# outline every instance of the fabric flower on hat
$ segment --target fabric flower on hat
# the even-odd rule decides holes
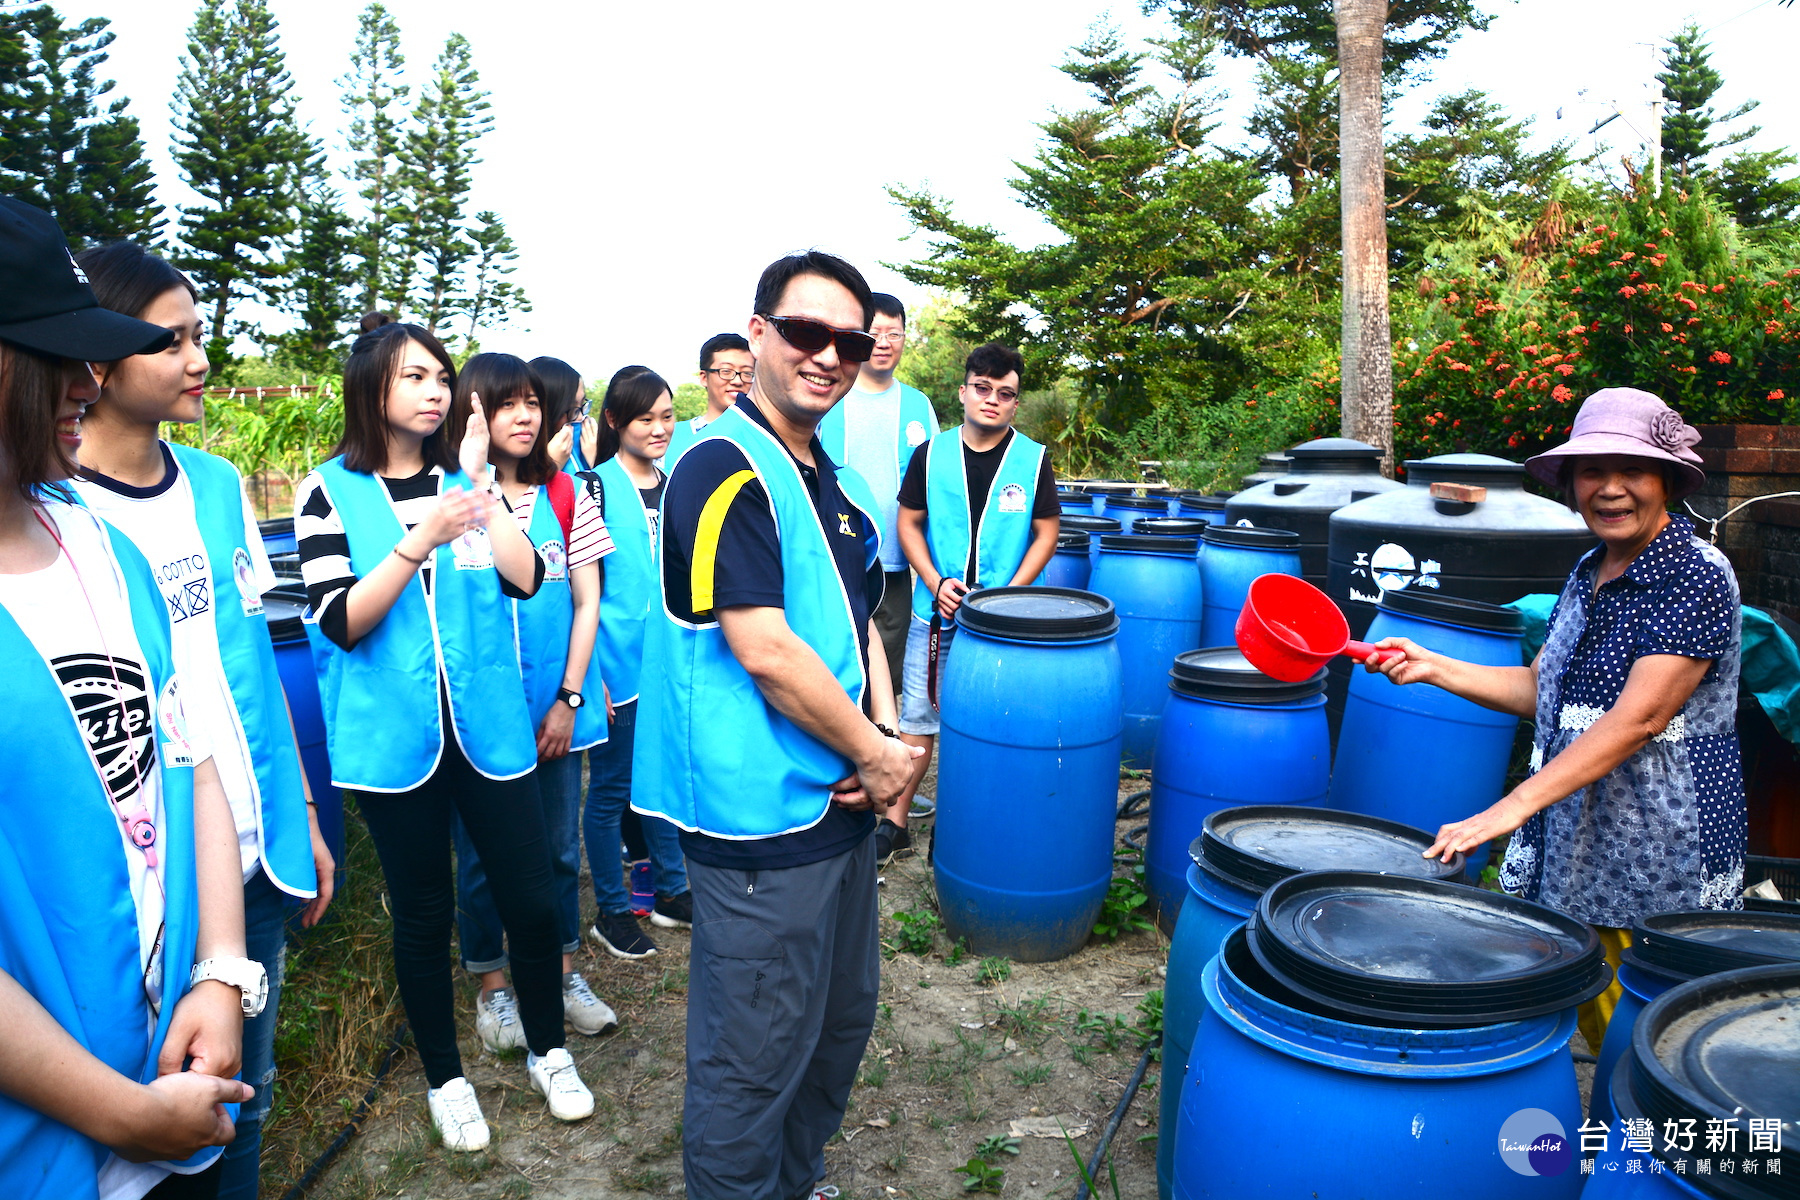
[[[1678,413],[1667,407],[1649,416],[1649,435],[1654,444],[1663,449],[1675,454],[1699,444],[1701,436],[1698,430],[1686,424]]]

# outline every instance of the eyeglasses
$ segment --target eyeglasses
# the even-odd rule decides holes
[[[904,331],[890,331],[872,334],[874,343],[878,346],[891,343],[900,344],[904,342],[906,336]]]
[[[875,339],[865,331],[839,329],[815,320],[798,317],[782,317],[759,313],[757,315],[771,324],[790,345],[809,354],[816,353],[835,341],[838,356],[846,362],[861,363],[868,361],[874,351]]]
[[[752,382],[754,377],[754,368],[736,368],[728,367],[706,368],[702,370],[702,374],[718,374],[722,382],[729,383],[735,382],[747,384]]]
[[[973,391],[979,400],[985,401],[996,392],[995,388],[988,384],[980,382],[971,382],[965,385]],[[1011,389],[998,389],[998,398],[1003,403],[1011,403],[1018,400],[1018,393]]]
[[[591,400],[585,397],[576,410],[572,418],[572,423],[581,423],[586,421],[590,415],[591,407]]]

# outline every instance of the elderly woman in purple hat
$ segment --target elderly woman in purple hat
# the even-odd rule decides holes
[[[1528,778],[1486,810],[1440,829],[1428,856],[1469,850],[1498,835],[1513,834],[1499,875],[1504,890],[1554,907],[1596,926],[1615,969],[1635,919],[1667,910],[1740,908],[1747,821],[1735,721],[1741,630],[1738,584],[1726,558],[1668,506],[1700,488],[1699,434],[1656,396],[1633,388],[1597,391],[1581,406],[1569,442],[1527,461],[1532,476],[1561,489],[1601,543],[1578,562],[1549,617],[1545,645],[1530,667],[1499,668],[1459,662],[1399,638],[1383,642],[1406,653],[1370,666],[1397,683],[1427,682],[1490,708],[1537,722]],[[1617,984],[1582,1011],[1582,1031],[1596,1048],[1619,992]]]

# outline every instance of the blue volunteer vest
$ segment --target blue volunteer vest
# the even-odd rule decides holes
[[[633,808],[665,817],[684,829],[726,839],[760,839],[809,828],[825,816],[830,806],[830,785],[851,774],[851,762],[770,706],[730,649],[716,620],[691,625],[673,618],[665,604],[647,624],[634,765]],[[860,706],[866,681],[853,611],[810,494],[787,450],[767,431],[734,408],[707,426],[700,440],[727,439],[744,452],[769,497],[780,534],[785,616],[790,628],[819,655],[852,702]],[[853,473],[841,472],[837,482],[874,531],[878,529],[874,497]],[[713,512],[710,505],[701,525],[695,573],[710,582],[708,533],[715,543],[728,503]],[[878,561],[878,532],[870,540],[866,564]],[[739,487],[752,475],[748,470],[720,489]],[[679,486],[677,471],[668,486]]]
[[[315,896],[317,883],[300,763],[266,619],[250,564],[249,539],[261,533],[245,527],[240,477],[227,461],[189,446],[169,445],[194,494],[196,520],[209,561],[214,599],[214,624],[225,675],[254,776],[254,799],[262,864],[271,881],[290,896]],[[255,613],[246,612],[246,603],[253,598]]]
[[[126,583],[135,634],[146,660],[145,709],[132,715],[154,721],[163,812],[156,843],[164,870],[165,909],[163,1002],[153,1026],[144,992],[138,925],[117,817],[83,739],[103,742],[107,729],[83,729],[49,667],[9,613],[0,613],[0,744],[10,748],[0,784],[0,964],[84,1049],[126,1077],[147,1083],[157,1076],[157,1057],[192,967],[198,928],[191,765],[172,765],[167,754],[174,668],[166,608],[147,562],[125,536],[101,521],[111,558],[79,564],[90,587],[103,572],[117,572]],[[96,1175],[111,1153],[105,1146],[0,1094],[0,1186],[9,1196],[85,1200],[97,1196]],[[183,1164],[197,1167],[222,1153],[212,1148]]]
[[[705,434],[706,426],[695,424],[703,418],[697,417],[691,419],[677,422],[670,436],[670,441],[662,460],[662,466],[665,472],[670,471],[683,454]]]
[[[538,487],[527,535],[545,561],[546,571],[538,592],[527,600],[511,600],[521,675],[533,730],[539,728],[556,700],[565,677],[574,606],[563,531],[545,486]],[[607,741],[607,733],[601,668],[597,657],[591,657],[581,687],[585,705],[577,711],[570,749],[572,753]]]
[[[975,562],[975,578],[963,580],[972,588],[1008,586],[1023,560],[1032,540],[1032,510],[1044,447],[1015,430],[992,483],[981,519]],[[969,561],[971,520],[960,426],[935,436],[927,449],[926,474],[927,508],[925,537],[934,567],[943,577],[962,578]],[[913,610],[920,620],[930,621],[933,603],[932,593],[919,578],[914,585]]]
[[[596,648],[615,706],[639,697],[646,625],[652,604],[659,595],[655,552],[641,494],[615,457],[602,464],[593,475],[600,484],[604,513],[616,550],[605,559],[600,628]]]
[[[936,415],[929,400],[920,390],[901,383],[901,398],[899,414],[894,431],[896,454],[897,479],[903,479],[914,450],[933,436],[936,429]],[[836,463],[847,463],[846,444],[846,408],[858,394],[853,391],[825,414],[818,427],[818,436],[828,456]]]
[[[491,556],[458,564],[457,542],[437,547],[433,562],[433,595],[428,598],[416,573],[387,614],[352,650],[344,651],[310,624],[334,786],[362,791],[391,793],[412,790],[427,780],[439,764],[444,737],[437,679],[441,656],[456,740],[473,767],[488,778],[507,779],[527,774],[536,764],[535,729],[528,710],[510,613]],[[406,533],[385,486],[376,476],[348,470],[339,455],[316,469],[346,531],[352,572],[366,578]],[[439,489],[472,486],[466,475],[457,470],[444,475]]]

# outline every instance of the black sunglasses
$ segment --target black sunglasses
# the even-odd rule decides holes
[[[759,312],[759,317],[770,323],[790,345],[809,354],[819,352],[835,340],[838,356],[846,362],[861,363],[868,361],[875,347],[874,337],[864,331],[839,329],[815,320],[799,317],[782,317]]]

